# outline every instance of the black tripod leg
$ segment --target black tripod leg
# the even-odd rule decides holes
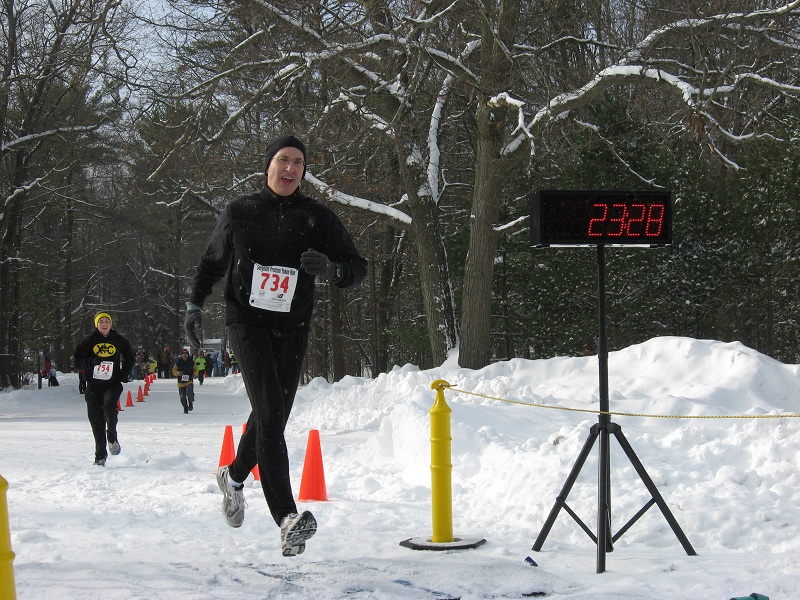
[[[697,554],[676,520],[657,488],[649,476],[622,432],[621,428],[617,426],[612,430],[622,448],[655,502],[688,555],[693,556]]]
[[[587,439],[565,483],[550,512],[548,517],[531,550],[540,551],[546,538],[555,522],[560,510],[564,505],[565,501],[571,490],[598,436],[597,426],[593,426]]]
[[[605,571],[606,553],[613,551],[611,527],[610,471],[610,441],[607,426],[600,429],[599,437],[600,447],[598,465],[598,524],[597,545],[596,572],[601,573]]]

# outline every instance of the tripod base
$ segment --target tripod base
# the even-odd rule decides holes
[[[590,433],[550,513],[532,548],[535,551],[540,551],[561,509],[566,510],[570,515],[597,545],[597,573],[605,572],[605,554],[613,550],[613,543],[621,537],[653,504],[657,505],[688,555],[693,557],[696,553],[655,485],[622,432],[621,427],[609,421],[607,416],[601,414],[599,423],[592,426]],[[610,495],[610,464],[609,437],[611,433],[615,437],[650,494],[652,498],[613,536],[610,527],[611,502]],[[596,536],[567,504],[566,500],[595,442],[600,439],[600,457],[598,465],[598,532]]]

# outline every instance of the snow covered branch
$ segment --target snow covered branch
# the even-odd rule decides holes
[[[394,225],[404,228],[411,224],[411,217],[401,211],[386,205],[381,204],[341,192],[306,172],[305,181],[309,182],[312,186],[331,201],[342,205],[360,209],[374,214],[384,219],[392,221]]]
[[[0,152],[4,153],[18,146],[29,144],[33,142],[39,142],[45,139],[64,134],[73,133],[85,133],[95,131],[102,126],[104,120],[98,123],[91,125],[80,125],[65,127],[60,127],[18,137],[0,146]]]

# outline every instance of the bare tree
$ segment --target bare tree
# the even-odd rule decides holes
[[[62,2],[44,2],[40,0],[3,0],[0,10],[3,26],[0,41],[3,57],[2,79],[0,83],[0,217],[0,315],[0,353],[9,353],[12,359],[11,384],[20,385],[23,345],[20,318],[26,308],[21,288],[23,271],[37,268],[27,247],[36,244],[25,223],[54,198],[73,195],[74,174],[84,168],[98,154],[91,150],[102,147],[98,135],[119,113],[124,97],[121,86],[133,65],[129,49],[124,49],[117,43],[125,31],[126,15],[118,0],[66,0]],[[68,322],[74,308],[68,299],[58,314]]]
[[[547,3],[518,0],[393,3],[382,2],[277,4],[264,0],[205,5],[202,54],[183,55],[187,97],[198,103],[196,116],[187,121],[170,154],[192,143],[211,148],[236,138],[244,119],[258,113],[267,131],[290,126],[344,151],[342,155],[321,157],[319,174],[311,167],[309,180],[334,201],[356,206],[411,232],[417,253],[420,282],[434,362],[439,362],[460,343],[460,365],[478,369],[490,361],[491,294],[498,237],[524,225],[524,203],[509,222],[499,222],[499,208],[509,189],[521,190],[520,178],[540,168],[549,135],[590,134],[605,143],[622,166],[645,187],[659,186],[657,179],[633,167],[636,150],[612,142],[595,110],[613,97],[646,127],[693,137],[730,168],[738,171],[736,147],[749,140],[769,138],[785,106],[796,101],[800,87],[798,65],[800,1],[734,0],[700,4],[687,0],[631,2],[553,0]],[[391,150],[402,189],[388,199],[354,198],[342,189],[356,171],[347,159],[365,147]],[[465,257],[461,315],[459,319],[442,214],[446,204],[468,206],[469,243]],[[204,119],[208,110],[223,110],[227,115],[215,129]],[[350,147],[325,135],[337,128],[351,134]]]

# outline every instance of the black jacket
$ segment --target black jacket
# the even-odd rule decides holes
[[[83,369],[86,381],[95,385],[105,385],[128,382],[135,359],[134,353],[128,340],[111,328],[108,336],[104,337],[98,330],[94,331],[77,346],[74,355],[74,364],[76,369]],[[113,370],[108,380],[94,378],[94,368],[105,361],[113,363]]]
[[[193,358],[184,359],[179,356],[175,359],[171,373],[176,377],[178,387],[186,387],[193,384],[193,379],[197,374],[196,366]],[[186,376],[188,378],[183,380],[182,376]]]
[[[357,251],[351,237],[335,213],[326,204],[297,192],[290,197],[280,197],[265,187],[261,191],[236,198],[225,207],[219,217],[209,243],[200,259],[190,292],[190,302],[201,307],[217,282],[227,274],[225,291],[227,324],[249,324],[284,332],[296,332],[309,330],[313,306],[315,277],[299,268],[302,252],[313,249],[323,253],[340,267],[341,276],[334,281],[339,288],[354,288],[360,286],[366,276],[367,262]],[[252,306],[251,291],[255,264],[270,267],[287,267],[298,271],[294,295],[288,312],[278,312]]]

